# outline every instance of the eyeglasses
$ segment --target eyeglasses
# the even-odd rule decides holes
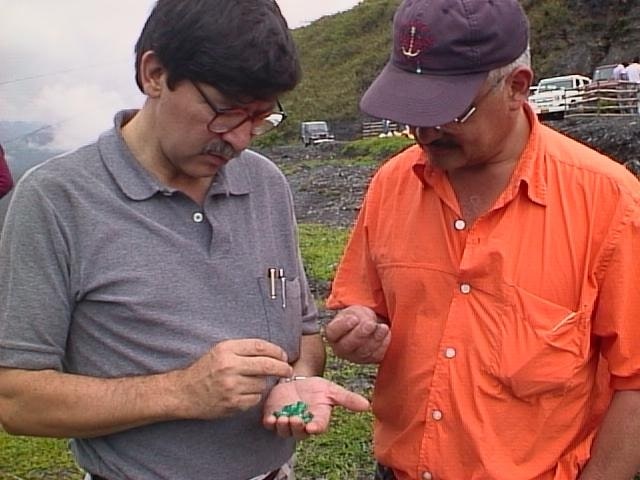
[[[218,134],[227,133],[237,128],[249,120],[252,124],[251,129],[251,134],[255,136],[264,134],[278,127],[287,117],[279,100],[277,102],[278,111],[268,112],[264,112],[251,115],[241,108],[218,108],[209,100],[197,83],[192,82],[193,85],[203,99],[214,113],[213,118],[207,123],[207,128],[210,132]]]
[[[506,75],[497,79],[486,92],[479,97],[475,102],[471,104],[463,114],[455,118],[446,124],[429,127],[414,127],[414,138],[421,144],[421,137],[425,138],[425,131],[430,128],[440,131],[445,126],[457,127],[462,125],[468,121],[473,115],[481,104],[502,82]]]

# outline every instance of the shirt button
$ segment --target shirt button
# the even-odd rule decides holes
[[[456,356],[456,352],[455,348],[449,347],[445,349],[445,357],[448,359],[452,359]]]
[[[204,219],[204,215],[200,212],[194,212],[192,218],[195,223],[202,223]]]
[[[432,415],[433,420],[438,421],[439,421],[443,418],[443,414],[442,411],[438,410],[433,410]]]
[[[431,473],[427,471],[424,471],[421,476],[422,480],[433,480],[433,477]]]
[[[454,228],[459,231],[461,231],[465,229],[466,227],[466,223],[464,220],[460,219],[459,219],[454,222]]]
[[[465,283],[464,283],[460,285],[460,289],[461,293],[466,294],[470,293],[471,291],[471,287],[469,284]]]

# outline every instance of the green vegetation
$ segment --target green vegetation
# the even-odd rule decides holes
[[[395,137],[380,137],[368,138],[347,143],[342,150],[342,155],[352,161],[355,159],[360,163],[369,164],[376,164],[389,158],[407,148],[415,143],[413,140],[403,136]]]
[[[0,431],[0,480],[16,480],[20,479],[29,480],[80,480],[81,472],[76,466],[68,449],[66,440],[20,437],[12,437]]]
[[[300,246],[305,265],[306,271],[308,276],[317,280],[328,281],[332,279],[338,262],[347,239],[349,233],[348,229],[340,228],[332,228],[317,224],[301,224],[299,228],[300,242]]]

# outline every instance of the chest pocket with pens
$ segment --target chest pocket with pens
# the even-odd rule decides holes
[[[262,278],[258,279],[268,329],[269,341],[282,347],[287,353],[290,363],[294,361],[299,357],[300,341],[302,330],[301,288],[299,278],[289,278],[285,269],[276,267],[269,267]]]

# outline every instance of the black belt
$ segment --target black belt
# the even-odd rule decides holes
[[[279,472],[280,472],[280,469],[277,469],[269,474],[268,476],[263,479],[264,480],[274,480]],[[92,474],[91,475],[91,479],[94,480],[108,480],[104,477],[102,477],[98,475]]]

